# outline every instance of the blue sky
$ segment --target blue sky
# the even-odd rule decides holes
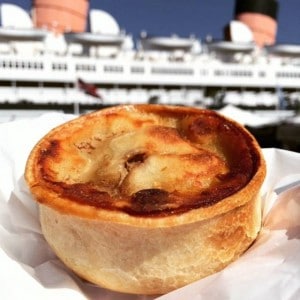
[[[203,40],[208,34],[218,39],[222,38],[223,28],[233,17],[234,7],[235,0],[210,0],[206,1],[200,0],[103,0],[90,0],[90,8],[102,9],[112,14],[118,22],[121,28],[132,35],[137,38],[142,30],[154,35],[166,35],[175,34],[186,37],[192,34]],[[278,0],[279,4],[277,43],[293,43],[300,44],[300,0]],[[1,1],[19,5],[29,11],[31,4],[31,0],[14,0],[12,1]]]

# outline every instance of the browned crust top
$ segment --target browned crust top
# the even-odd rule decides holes
[[[37,201],[67,211],[68,205],[63,209],[53,195],[64,203],[75,203],[79,205],[112,212],[119,212],[136,217],[164,217],[181,214],[192,210],[210,207],[244,189],[259,172],[259,186],[265,173],[263,160],[259,146],[251,134],[238,124],[212,111],[185,107],[154,105],[136,105],[134,106],[122,106],[101,110],[75,119],[52,130],[34,147],[27,163],[25,177]]]

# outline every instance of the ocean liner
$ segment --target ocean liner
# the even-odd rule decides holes
[[[255,110],[260,109],[285,110],[283,116],[295,115],[300,102],[300,45],[276,44],[276,36],[278,3],[274,0],[237,0],[235,7],[235,18],[224,27],[224,40],[216,40],[207,37],[201,41],[194,36],[187,37],[171,36],[152,36],[143,31],[136,42],[131,35],[122,30],[114,17],[102,10],[89,8],[88,0],[34,0],[31,12],[9,3],[1,3],[0,8],[0,109],[2,118],[9,118],[8,111],[21,111],[25,114],[51,109],[80,113],[103,106],[108,106],[123,103],[163,103],[218,108],[228,105]]]

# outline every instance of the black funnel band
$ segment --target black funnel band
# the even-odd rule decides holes
[[[235,11],[235,16],[239,15],[239,14],[248,12],[253,13],[258,13],[269,16],[275,20],[277,20],[277,14],[279,3],[275,0],[236,0]]]

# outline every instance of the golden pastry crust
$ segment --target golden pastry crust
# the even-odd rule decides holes
[[[46,239],[61,259],[82,277],[108,288],[120,291],[149,294],[167,292],[219,270],[242,253],[254,240],[260,228],[259,191],[265,175],[265,164],[259,147],[253,136],[239,124],[212,111],[186,107],[155,105],[126,105],[101,110],[75,119],[52,130],[34,147],[27,162],[25,176],[31,191],[40,205],[42,226]],[[139,239],[146,239],[142,245],[137,245]],[[83,237],[85,231],[89,239]],[[187,240],[183,244],[178,239]],[[80,254],[84,247],[85,255]],[[190,228],[189,235],[185,228]],[[99,263],[95,262],[95,254]],[[127,238],[121,236],[127,233]],[[108,248],[110,253],[104,253]]]

